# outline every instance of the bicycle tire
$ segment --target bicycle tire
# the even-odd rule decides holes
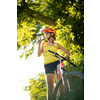
[[[56,85],[56,87],[54,89],[53,96],[53,100],[84,100],[84,74],[80,72],[76,71],[72,71],[74,72],[68,72],[70,73],[65,72],[63,76],[64,78],[66,89],[67,93],[64,92],[64,94],[63,92],[61,97],[59,97],[59,87],[61,87],[62,82],[62,78],[60,79]],[[66,83],[67,79],[69,81],[70,89],[69,88],[67,81]]]

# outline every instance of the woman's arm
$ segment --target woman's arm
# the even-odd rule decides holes
[[[66,57],[67,59],[70,55],[70,52],[61,45],[58,43],[57,44],[58,49],[60,49],[65,53],[66,53],[65,59]]]
[[[41,46],[41,42],[38,42],[38,57],[40,57],[42,55],[43,51],[43,47],[44,41]]]

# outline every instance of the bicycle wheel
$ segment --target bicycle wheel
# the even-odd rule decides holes
[[[84,100],[84,74],[80,72],[74,71],[72,72],[68,72],[70,73],[65,72],[63,76],[64,80],[64,84],[63,86],[62,78],[60,79],[55,88],[53,94],[53,100]]]

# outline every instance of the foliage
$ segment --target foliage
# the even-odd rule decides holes
[[[71,55],[70,56],[70,60],[76,64],[78,66],[75,68],[73,68],[73,66],[69,65],[71,66],[69,66],[68,62],[64,62],[65,66],[66,66],[68,71],[72,71],[70,67],[71,67],[75,70],[79,71],[84,73],[84,52],[83,54],[84,47],[82,47],[79,45],[74,44],[74,41],[75,37],[73,32],[71,32],[71,26],[69,25],[65,26],[67,27],[60,25],[61,27],[61,29],[58,29],[57,32],[58,33],[57,36],[57,41],[69,51],[70,51]],[[63,56],[65,56],[65,54],[61,51],[59,51],[59,54]]]
[[[30,91],[30,93],[31,99],[29,100],[46,100],[46,87],[47,89],[46,84],[45,77],[44,73],[39,73],[36,78],[32,79],[34,78],[30,79],[30,83],[29,81],[30,85],[29,86],[25,86],[25,91]]]

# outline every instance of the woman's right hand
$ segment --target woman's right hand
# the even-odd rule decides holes
[[[43,42],[41,46],[41,43],[44,38],[42,37],[43,38],[39,37],[37,38],[38,48],[38,57],[40,57],[43,52],[43,44],[44,44]],[[38,40],[38,38],[39,38],[39,39]]]
[[[44,36],[39,36],[36,41],[37,43],[41,43],[44,38]]]

